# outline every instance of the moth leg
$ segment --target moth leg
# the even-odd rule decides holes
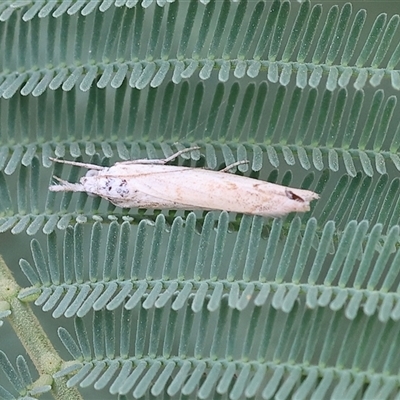
[[[103,170],[105,167],[100,166],[93,164],[78,162],[74,161],[62,160],[50,157],[49,158],[50,160],[54,162],[62,163],[75,166],[83,167],[89,169],[99,170]]]
[[[247,164],[250,162],[247,160],[242,160],[235,162],[227,166],[218,172],[228,172],[233,168],[239,165]]]
[[[182,154],[196,150],[200,150],[200,147],[196,146],[188,148],[184,149],[183,149],[179,151],[164,159],[146,159],[130,160],[121,162],[117,162],[116,165],[119,164],[129,165],[134,164],[161,164],[163,165],[173,160]]]

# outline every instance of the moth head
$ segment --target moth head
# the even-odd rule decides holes
[[[89,196],[94,197],[96,196],[96,192],[97,188],[96,179],[90,179],[97,176],[99,172],[100,171],[91,169],[86,172],[85,177],[84,175],[81,179],[80,177],[80,182],[85,188],[85,190]]]
[[[99,171],[97,170],[88,170],[85,175],[85,177],[93,177],[98,175]]]

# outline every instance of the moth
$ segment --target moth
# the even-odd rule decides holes
[[[73,183],[54,177],[59,184],[51,185],[48,190],[58,192],[66,191],[81,192],[86,192],[90,195],[97,195],[122,208],[168,209],[203,210],[217,210],[269,217],[281,217],[292,212],[305,212],[310,210],[310,201],[320,198],[314,191],[293,188],[229,173],[231,168],[248,161],[239,161],[219,171],[197,168],[167,165],[171,161],[183,153],[200,149],[197,147],[192,147],[179,151],[167,158],[151,160],[146,159],[118,162],[110,167],[104,167],[92,164],[49,158],[53,161],[88,168],[86,175],[81,178],[79,183]]]

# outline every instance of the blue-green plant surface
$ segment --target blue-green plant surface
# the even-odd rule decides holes
[[[400,399],[400,293],[400,112],[397,103],[400,87],[400,18],[392,2],[176,0],[3,0],[0,5],[0,268],[0,399],[8,399],[230,399]],[[123,209],[85,193],[55,193],[48,190],[55,176],[75,183],[86,172],[76,166],[52,163],[49,157],[88,162],[106,166],[122,160],[166,157],[188,146],[200,146],[200,150],[184,154],[172,163],[198,168],[220,169],[238,160],[250,161],[237,167],[234,173],[320,193],[309,212],[277,219],[215,211]]]

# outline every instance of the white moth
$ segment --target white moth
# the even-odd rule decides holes
[[[268,217],[280,217],[292,212],[305,212],[310,210],[310,201],[320,198],[317,193],[307,190],[297,189],[233,174],[227,173],[232,167],[248,161],[237,162],[220,171],[169,165],[165,164],[185,152],[199,149],[197,146],[179,151],[166,159],[148,160],[149,159],[118,162],[109,168],[96,165],[78,162],[59,160],[51,158],[52,161],[83,167],[89,169],[85,176],[80,179],[80,183],[70,183],[59,178],[53,177],[61,184],[49,186],[50,191],[60,191],[86,192],[91,195],[99,196],[122,208],[173,209],[198,210],[219,210]]]

